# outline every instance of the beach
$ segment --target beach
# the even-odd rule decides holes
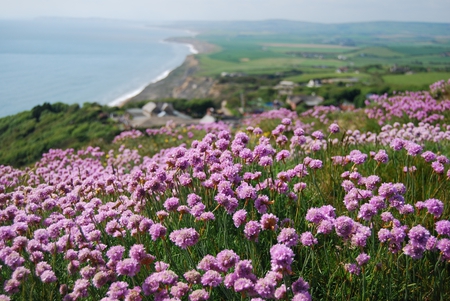
[[[148,84],[143,86],[136,90],[126,94],[108,103],[108,106],[114,107],[112,106],[120,107],[124,105],[128,102],[134,97],[140,94],[146,87],[150,85],[158,82],[163,80],[176,68],[167,70],[162,73],[159,75],[153,80]],[[185,43],[181,42],[177,42],[175,43],[183,44],[187,46],[190,52],[190,54],[198,54],[199,52],[195,47],[193,44]],[[169,42],[173,43],[176,41],[171,41],[165,40],[160,42],[164,43]]]
[[[171,89],[182,86],[188,76],[192,76],[197,70],[198,62],[193,55],[203,53],[208,53],[218,50],[217,46],[204,42],[193,37],[172,37],[160,42],[165,43],[173,43],[182,44],[189,48],[190,53],[181,65],[173,69],[164,71],[163,73],[158,76],[147,85],[133,92],[131,92],[109,103],[108,105],[120,107],[130,102],[148,99],[158,99],[158,95],[162,95],[160,98],[164,98],[165,93],[160,94],[161,86],[164,90]]]

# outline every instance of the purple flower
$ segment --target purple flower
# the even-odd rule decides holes
[[[327,218],[325,216],[319,208],[311,207],[313,208],[308,209],[305,219],[310,222],[317,224],[321,222],[323,220]]]
[[[436,245],[437,249],[441,250],[441,254],[445,260],[450,260],[450,239],[445,238],[439,240]]]
[[[6,281],[5,280],[4,287],[4,291],[9,294],[14,294],[18,292],[19,292],[19,290],[20,282],[15,279],[10,279]]]
[[[183,274],[184,277],[188,283],[192,284],[196,284],[200,283],[201,278],[201,274],[198,271],[194,270],[190,270]]]
[[[370,260],[370,256],[365,253],[363,253],[359,254],[356,258],[356,260],[359,266],[364,266],[362,265],[368,264],[366,263]]]
[[[187,200],[187,204],[191,207],[195,206],[198,203],[202,201],[201,197],[193,193],[192,193],[188,195]]]
[[[283,283],[281,286],[276,289],[274,294],[276,299],[278,300],[285,299],[287,290],[285,285]]]
[[[273,298],[274,296],[275,290],[275,286],[276,282],[272,279],[267,277],[265,278],[258,279],[254,287],[255,290],[261,297],[266,298]]]
[[[277,224],[279,219],[278,218],[278,217],[273,214],[263,214],[261,218],[260,224],[262,229],[265,230],[270,230],[275,231],[278,229],[278,225]]]
[[[11,269],[15,269],[20,266],[22,266],[25,261],[26,260],[22,257],[21,257],[19,253],[15,251],[13,251],[8,255],[4,258],[4,260],[5,264],[9,266]]]
[[[286,150],[282,150],[276,154],[276,158],[277,162],[282,161],[283,161],[287,158],[289,158],[290,154],[290,152]]]
[[[310,246],[314,245],[318,243],[318,240],[313,236],[311,232],[308,231],[301,234],[300,240],[302,244],[302,245],[306,246]]]
[[[449,164],[450,162],[450,161],[447,157],[443,155],[440,155],[436,157],[436,160],[441,163],[444,164]]]
[[[367,239],[371,236],[371,232],[370,228],[367,227],[355,222],[354,227],[354,231],[356,227],[356,230],[354,234],[353,234],[351,238],[351,242],[353,246],[365,247]]]
[[[158,223],[154,223],[150,228],[150,232],[152,240],[155,241],[159,238],[163,237],[165,236],[167,231],[166,227],[165,227]]]
[[[380,163],[387,163],[389,160],[389,158],[385,150],[379,150],[377,154],[374,156],[374,160],[375,160]]]
[[[383,197],[385,198],[389,198],[397,194],[397,190],[393,184],[391,183],[382,183],[378,190],[378,194]]]
[[[125,297],[124,301],[142,301],[141,292],[142,291],[141,287],[137,286],[130,290],[129,289]]]
[[[191,215],[197,218],[201,216],[201,214],[205,212],[206,206],[201,202],[199,202],[192,207],[190,211]]]
[[[30,275],[30,270],[24,267],[19,267],[15,269],[12,275],[12,278],[19,281],[19,282],[23,280],[29,275]]]
[[[314,159],[310,161],[308,165],[311,169],[318,169],[322,168],[323,164],[321,160],[315,159]]]
[[[419,145],[413,142],[410,142],[410,141],[406,143],[405,148],[407,151],[408,155],[415,156],[421,153],[422,153],[423,148]]]
[[[177,298],[182,298],[189,290],[189,285],[188,285],[185,283],[181,282],[177,282],[177,284],[173,286],[172,286],[170,291],[171,295]]]
[[[277,238],[278,243],[280,243],[284,244],[289,247],[292,247],[298,244],[299,238],[299,237],[294,228],[283,228]]]
[[[317,229],[317,233],[326,234],[324,235],[329,234],[333,231],[334,227],[334,219],[329,219],[331,220],[322,220],[319,224],[319,225]]]
[[[294,184],[294,191],[297,192],[297,193],[302,191],[306,188],[307,184],[303,182],[299,182],[299,183]]]
[[[189,296],[189,300],[192,301],[201,301],[208,300],[209,298],[209,294],[206,290],[202,289],[200,289],[193,291]]]
[[[181,228],[183,229],[173,231],[169,236],[171,241],[175,243],[175,245],[176,245],[184,249],[197,243],[198,239],[199,239],[199,235],[195,229],[191,228]]]
[[[253,134],[258,135],[262,135],[263,133],[262,129],[258,127],[253,130]]]
[[[384,198],[379,196],[374,196],[369,200],[369,204],[371,204],[376,210],[380,210],[386,208],[386,204]]]
[[[375,175],[370,175],[372,176],[368,176],[365,180],[364,183],[367,189],[372,190],[376,189],[377,185],[381,180],[379,176]]]
[[[431,166],[436,173],[441,174],[444,172],[444,166],[441,162],[437,161],[433,161],[435,162],[432,162]]]
[[[233,286],[235,291],[238,292],[250,291],[253,290],[254,286],[254,284],[250,279],[246,278],[240,278],[235,281]]]
[[[350,152],[349,157],[350,161],[354,163],[355,164],[363,164],[367,159],[367,155],[358,150],[354,150]]]
[[[361,271],[360,267],[359,266],[355,264],[350,264],[348,263],[344,265],[345,270],[351,274],[359,275]]]
[[[413,206],[409,204],[404,204],[406,205],[401,205],[401,206],[397,208],[400,214],[407,215],[405,214],[410,214],[414,213],[414,208]]]
[[[204,256],[197,266],[198,269],[206,271],[211,270],[221,271],[221,269],[219,266],[218,260],[213,256],[208,254]]]
[[[394,218],[391,212],[383,212],[381,215],[381,217],[382,221],[387,222],[385,223],[392,221]]]
[[[238,262],[235,267],[235,273],[238,277],[239,278],[253,278],[254,276],[252,273],[253,266],[252,265],[251,260],[242,260]]]
[[[40,275],[40,279],[41,279],[43,283],[49,283],[57,281],[57,279],[55,273],[51,270],[46,270]]]
[[[444,205],[440,200],[436,199],[429,199],[425,201],[424,204],[430,214],[434,215],[436,219],[442,215],[444,209]]]
[[[436,221],[435,226],[436,232],[440,235],[445,235],[450,236],[450,221],[448,220],[441,220],[437,222]]]
[[[249,240],[257,241],[258,239],[259,234],[261,230],[261,225],[256,221],[250,221],[246,223],[244,230],[245,237]]]
[[[436,251],[436,249],[437,241],[438,241],[436,237],[432,236],[430,236],[428,240],[426,245],[426,249],[430,251]]]
[[[172,198],[168,198],[164,203],[164,208],[168,211],[176,211],[178,206],[179,206],[179,199],[175,197],[170,197]]]
[[[147,253],[143,245],[141,244],[136,244],[131,247],[129,252],[129,256],[133,259],[137,261],[142,264],[149,264],[155,260],[155,257]]]
[[[123,275],[131,277],[135,276],[139,271],[140,270],[140,266],[139,262],[131,258],[128,258],[118,262],[116,268],[117,272],[119,275]]]
[[[233,221],[236,228],[240,227],[240,226],[246,222],[247,213],[246,210],[242,209],[237,211],[236,211],[233,216]]]
[[[240,186],[236,189],[237,194],[240,199],[255,199],[256,197],[256,190],[254,187],[250,185],[246,182],[242,182]]]
[[[271,157],[267,156],[262,156],[259,161],[259,165],[264,167],[269,166],[273,164],[273,159]]]
[[[360,210],[358,214],[358,218],[361,218],[367,221],[369,221],[373,216],[377,214],[377,210],[373,205],[369,203],[364,203],[360,208]]]
[[[422,153],[421,157],[427,162],[431,162],[435,160],[436,158],[436,154],[432,153],[434,152],[428,151],[424,151],[426,152]]]
[[[113,299],[118,299],[125,298],[125,297],[129,290],[128,289],[128,283],[122,281],[119,281],[112,283],[107,293],[108,296]]]
[[[290,273],[291,269],[290,265],[292,264],[294,256],[294,252],[290,248],[285,245],[281,244],[277,244],[273,246],[272,246],[270,250],[271,260],[271,267],[272,271],[286,271]]]
[[[0,301],[10,301],[10,297],[7,296],[3,294],[1,294],[0,297]]]
[[[309,292],[301,292],[303,293],[299,293],[293,296],[292,301],[310,301],[312,300],[310,295]]]
[[[413,258],[414,259],[418,259],[422,258],[423,254],[425,250],[425,246],[413,244],[414,243],[408,242],[403,249],[404,254],[409,256]]]
[[[117,261],[121,260],[125,249],[124,247],[119,245],[120,246],[114,246],[109,249],[106,254],[109,259],[113,261]]]
[[[424,248],[430,236],[430,234],[428,230],[422,226],[418,225],[411,228],[408,233],[408,237],[410,238],[410,242],[414,245],[420,245]]]
[[[283,118],[281,122],[283,125],[287,126],[291,124],[292,122],[290,118]]]
[[[106,284],[110,279],[111,278],[109,273],[104,271],[99,271],[101,272],[96,273],[92,280],[93,284],[96,288],[99,288]]]
[[[216,271],[212,270],[209,270],[202,276],[201,281],[202,285],[205,286],[215,287],[221,284],[222,280],[222,278],[220,274]]]
[[[405,145],[405,141],[402,139],[396,138],[392,140],[390,144],[390,147],[396,151],[397,151],[401,150],[404,146]]]
[[[50,270],[52,269],[50,265],[47,262],[43,261],[41,262],[39,262],[36,266],[35,272],[36,276],[41,276],[42,273],[48,270]]]
[[[345,216],[340,216],[335,220],[334,224],[335,230],[338,236],[345,238],[349,238],[349,237],[352,233],[354,224],[354,220],[349,217]]]
[[[301,276],[297,281],[293,282],[291,286],[292,291],[294,294],[303,293],[308,291],[310,287],[308,282],[306,282]]]
[[[339,125],[335,123],[331,124],[328,128],[329,132],[332,133],[338,133],[340,130]]]
[[[322,132],[318,130],[319,131],[315,131],[310,135],[314,138],[318,140],[321,140],[325,138],[325,136]]]
[[[218,264],[222,271],[226,271],[231,268],[235,266],[235,265],[240,259],[240,258],[234,251],[230,250],[222,250],[222,251],[218,253],[216,257],[217,259]]]

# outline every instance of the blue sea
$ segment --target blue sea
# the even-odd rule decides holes
[[[162,78],[184,61],[185,57],[195,50],[189,45],[163,42],[168,37],[193,35],[187,31],[158,28],[145,23],[86,19],[37,19],[33,20],[0,20],[0,118],[30,109],[39,104],[61,102],[69,104],[91,102],[114,105],[138,93],[147,85]]]

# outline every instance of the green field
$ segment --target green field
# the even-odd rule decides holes
[[[227,32],[219,34],[203,33],[198,38],[220,47],[218,52],[198,55],[201,69],[198,75],[218,77],[222,72],[238,72],[251,75],[265,75],[295,70],[302,75],[289,76],[284,79],[300,82],[305,82],[311,79],[341,77],[357,77],[373,83],[383,83],[398,85],[415,85],[420,86],[427,85],[437,80],[447,77],[450,70],[450,45],[446,40],[439,42],[427,39],[420,35],[414,36],[410,34],[394,34],[385,28],[389,34],[357,34],[355,30],[344,39],[341,35],[326,34],[322,33],[316,36],[304,33],[303,35],[283,34],[276,35],[259,31],[252,27],[254,31],[238,32]],[[413,71],[415,75],[407,76],[394,74],[390,71],[393,66],[400,66],[404,72]],[[334,70],[339,67],[349,67],[349,73],[337,74]],[[354,46],[341,45],[345,43],[354,43]],[[421,26],[414,24],[417,28]]]
[[[383,76],[383,80],[388,84],[403,85],[415,85],[419,86],[428,85],[440,80],[446,80],[450,78],[450,72],[430,72],[428,73],[419,73],[407,75],[389,75]]]
[[[371,76],[370,75],[363,73],[356,73],[352,72],[346,73],[337,73],[333,71],[334,72],[312,73],[306,73],[301,75],[289,77],[285,79],[288,80],[296,82],[306,82],[312,79],[318,79],[339,78],[359,78],[360,80],[369,78]]]

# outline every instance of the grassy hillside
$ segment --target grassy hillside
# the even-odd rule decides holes
[[[24,166],[33,163],[40,158],[42,153],[46,152],[52,148],[78,148],[83,147],[89,144],[96,145],[101,145],[111,141],[120,130],[118,124],[110,120],[109,115],[114,109],[96,104],[85,103],[81,108],[78,104],[73,105],[61,104],[63,103],[49,104],[45,104],[34,107],[31,111],[27,111],[11,116],[5,117],[0,119],[0,141],[2,141],[0,148],[0,165]]]

